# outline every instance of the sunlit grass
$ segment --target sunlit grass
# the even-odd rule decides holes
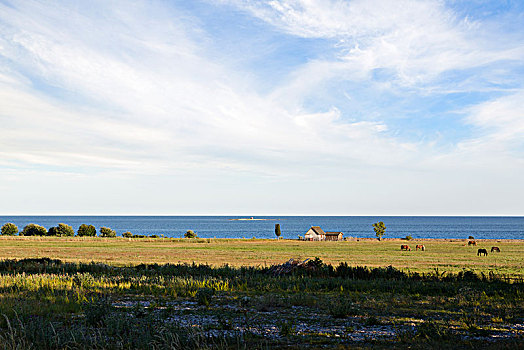
[[[391,266],[418,272],[429,272],[437,268],[442,271],[453,272],[469,269],[486,273],[492,271],[513,276],[524,276],[524,241],[478,241],[478,247],[469,247],[462,240],[432,240],[418,241],[386,240],[379,242],[375,240],[368,240],[337,242],[310,242],[287,240],[231,239],[140,239],[73,237],[0,237],[0,257],[18,259],[40,257],[49,257],[74,262],[84,262],[97,261],[119,266],[147,263],[204,263],[216,266],[227,264],[233,266],[267,266],[284,262],[292,258],[304,259],[318,257],[324,261],[335,265],[341,262],[346,262],[351,265],[361,265],[375,267]],[[482,247],[490,250],[491,246],[501,247],[501,253],[491,253],[486,257],[480,257],[476,255],[477,248]],[[408,244],[413,248],[420,243],[426,245],[426,251],[400,252],[400,244]]]

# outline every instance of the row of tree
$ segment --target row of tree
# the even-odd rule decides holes
[[[12,223],[6,223],[1,228],[1,234],[4,235],[37,236],[75,236],[75,231],[71,226],[60,222],[57,226],[52,227],[48,230],[44,227],[33,223],[26,225],[21,232],[16,225]],[[76,232],[76,236],[93,237],[98,235],[96,229],[93,225],[81,224]],[[116,232],[110,228],[106,227],[100,227],[99,232],[99,237],[116,237]]]

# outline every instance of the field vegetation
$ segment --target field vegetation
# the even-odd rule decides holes
[[[220,349],[389,348],[498,348],[502,349],[521,348],[524,341],[524,241],[477,241],[477,246],[468,246],[466,240],[356,240],[340,242],[313,242],[288,240],[169,238],[130,238],[23,236],[0,236],[0,318],[0,349]],[[501,252],[478,257],[475,250],[498,245]],[[400,251],[400,244],[411,245],[412,251]],[[415,251],[415,244],[425,244],[426,251]],[[281,264],[292,258],[306,262]]]
[[[117,267],[99,263],[66,263],[50,259],[0,260],[0,314],[0,348],[9,349],[39,348],[44,349],[166,349],[254,349],[282,348],[295,349],[327,347],[380,348],[400,347],[419,348],[517,348],[523,341],[524,287],[522,280],[507,281],[492,273],[484,275],[465,270],[454,275],[436,272],[424,274],[402,272],[392,267],[378,268],[352,267],[343,263],[337,266],[327,265],[317,258],[296,269],[284,270],[272,267],[215,267],[192,264],[140,264],[135,266]]]
[[[477,240],[477,246],[467,246],[467,240],[418,240],[384,239],[380,242],[375,239],[364,239],[339,242],[315,242],[291,240],[235,239],[207,239],[140,238],[62,237],[44,237],[0,236],[0,257],[14,259],[46,257],[71,262],[82,262],[87,263],[93,261],[116,265],[134,265],[142,263],[202,263],[217,267],[227,264],[233,266],[268,266],[281,263],[291,258],[304,259],[318,256],[324,262],[335,265],[344,262],[354,266],[382,267],[391,266],[402,270],[416,272],[433,272],[436,268],[442,273],[452,272],[456,273],[469,268],[479,273],[487,273],[491,272],[509,277],[522,277],[524,273],[524,240],[507,240],[497,241]],[[489,252],[492,245],[501,248],[501,253],[490,253],[485,257],[477,257],[477,248],[486,248]],[[401,244],[409,244],[413,251],[400,251]],[[415,251],[416,244],[424,244],[426,251]]]

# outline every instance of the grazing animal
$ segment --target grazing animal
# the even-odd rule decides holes
[[[407,245],[401,245],[401,250],[411,251],[410,247]]]
[[[481,256],[483,254],[485,256],[489,255],[488,254],[487,250],[482,248],[479,248],[477,254],[477,256]]]
[[[498,247],[493,246],[491,249],[491,252],[500,252],[500,248]]]
[[[476,244],[477,246],[476,241],[468,241],[468,246],[471,245],[476,246]]]
[[[425,246],[423,245],[416,245],[416,250],[422,249],[420,250],[425,251]]]

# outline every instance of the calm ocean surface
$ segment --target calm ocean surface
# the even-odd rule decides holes
[[[320,226],[326,231],[342,231],[345,237],[375,237],[371,224],[378,221],[383,221],[387,228],[385,237],[400,238],[410,235],[414,238],[466,238],[471,235],[476,238],[495,239],[524,239],[524,217],[437,217],[385,216],[381,217],[363,216],[305,216],[255,217],[264,221],[239,221],[229,220],[240,217],[230,216],[0,216],[0,225],[13,221],[21,231],[26,224],[33,223],[49,228],[60,223],[71,225],[76,231],[81,223],[92,224],[98,229],[102,226],[110,227],[120,235],[129,230],[132,234],[155,235],[163,234],[167,237],[182,237],[185,232],[190,229],[198,233],[199,237],[208,238],[253,238],[275,238],[274,227],[277,222],[281,225],[282,238],[295,238],[299,235],[303,236],[310,226]]]

